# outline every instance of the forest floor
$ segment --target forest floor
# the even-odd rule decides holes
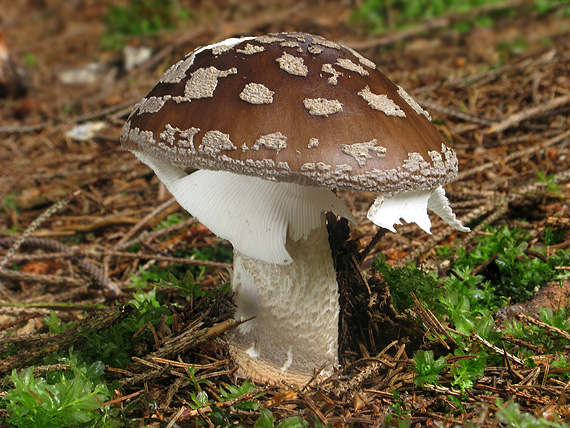
[[[114,381],[114,394],[108,403],[136,426],[167,426],[219,425],[220,417],[250,427],[263,416],[259,408],[269,409],[276,419],[298,423],[297,415],[315,425],[353,426],[452,426],[457,425],[500,426],[502,403],[513,399],[524,412],[547,419],[570,418],[567,369],[548,365],[555,356],[527,340],[493,348],[482,339],[477,344],[496,356],[467,388],[444,380],[454,371],[439,370],[439,381],[413,382],[420,363],[412,359],[417,349],[429,349],[451,364],[469,356],[454,354],[446,318],[430,322],[430,306],[421,299],[405,312],[420,336],[406,337],[400,332],[380,340],[373,333],[389,316],[402,317],[380,308],[367,319],[370,337],[347,339],[341,357],[344,365],[332,381],[301,390],[286,385],[246,387],[241,383],[221,341],[213,338],[233,326],[229,298],[218,291],[228,280],[232,248],[190,217],[159,184],[153,173],[119,145],[120,130],[130,110],[154,85],[168,66],[193,49],[228,37],[286,31],[313,32],[358,50],[426,108],[459,157],[459,176],[445,188],[455,212],[473,231],[467,235],[452,232],[443,221],[433,218],[433,235],[426,235],[414,225],[400,226],[397,234],[386,234],[356,270],[380,291],[386,276],[374,271],[373,260],[382,253],[389,267],[406,267],[410,262],[443,275],[462,275],[446,270],[450,263],[439,250],[445,245],[471,252],[479,239],[504,226],[524,232],[526,256],[547,261],[550,255],[570,248],[570,17],[562,2],[538,11],[533,2],[507,1],[501,6],[426,18],[406,28],[373,35],[369,26],[355,20],[352,2],[202,2],[178,2],[192,12],[188,16],[177,9],[163,12],[174,23],[148,36],[123,38],[113,32],[109,11],[115,10],[115,22],[127,19],[121,2],[23,0],[3,3],[0,21],[0,223],[0,284],[1,376],[32,366],[49,367],[48,355],[85,348],[86,331],[98,333],[117,325],[130,315],[124,305],[136,298],[149,301],[150,286],[159,284],[157,318],[146,318],[135,335],[142,338],[126,357],[130,364],[105,360],[107,381]],[[569,281],[561,278],[556,285],[542,283],[542,290],[516,309],[529,325],[538,321],[541,306],[557,310],[567,304]],[[364,248],[377,232],[365,215],[375,195],[339,193],[361,223],[346,236]],[[194,280],[182,277],[188,268],[206,292],[192,292],[192,299],[176,291]],[[201,334],[177,348],[168,346],[190,325]],[[519,363],[516,350],[535,346],[534,366]],[[45,321],[55,312],[60,326],[73,321],[84,330],[58,330]],[[562,335],[561,353],[568,352],[570,334],[545,328],[543,336]],[[230,390],[232,385],[246,389],[225,400],[219,389]],[[208,393],[201,407],[195,403],[200,390]],[[344,321],[350,331],[350,310],[344,308]],[[483,272],[495,258],[476,269]],[[194,363],[195,376],[185,371]],[[555,266],[562,273],[569,266]]]

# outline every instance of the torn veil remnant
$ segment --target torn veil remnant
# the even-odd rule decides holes
[[[236,317],[254,318],[238,327],[229,337],[230,351],[243,374],[262,381],[303,384],[322,366],[324,376],[338,366],[338,290],[324,218],[327,211],[354,221],[352,214],[331,190],[342,189],[380,193],[368,216],[375,223],[392,231],[402,218],[430,232],[429,208],[458,230],[468,231],[453,215],[441,186],[457,174],[457,161],[454,151],[446,146],[444,138],[430,122],[429,116],[411,97],[382,74],[372,62],[352,50],[318,36],[301,33],[282,33],[256,37],[234,38],[195,50],[170,68],[151,92],[132,110],[120,137],[124,148],[133,152],[140,160],[152,168],[180,204],[220,237],[229,240],[235,249],[232,282],[236,303]],[[201,169],[189,175],[182,170],[183,165]]]

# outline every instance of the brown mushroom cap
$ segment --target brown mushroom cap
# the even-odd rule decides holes
[[[252,38],[236,39],[196,50],[171,68],[133,111],[122,131],[122,147],[135,152],[140,152],[181,165],[203,169],[224,170],[269,179],[332,188],[390,193],[414,189],[428,189],[449,181],[457,174],[457,161],[454,151],[445,145],[445,140],[430,121],[429,116],[405,91],[394,84],[368,60],[352,50],[318,36],[301,33],[283,33]]]

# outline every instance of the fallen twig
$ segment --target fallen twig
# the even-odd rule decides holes
[[[517,313],[517,317],[529,323],[545,329],[549,331],[557,334],[561,336],[567,340],[570,340],[570,334],[567,332],[561,329],[541,321],[533,317],[531,317],[523,313]]]
[[[527,158],[531,155],[547,148],[551,146],[565,141],[565,140],[570,138],[570,130],[562,133],[539,144],[534,145],[528,148],[510,154],[502,158],[498,158],[493,161],[459,172],[454,181],[460,181],[486,170],[501,164],[505,164],[521,158]]]
[[[450,346],[444,341],[440,334],[442,334],[456,346],[456,342],[453,338],[447,331],[431,311],[423,306],[414,293],[412,291],[411,295],[418,310],[418,315],[422,322],[435,333],[439,341],[445,348],[449,350]]]
[[[474,333],[469,337],[473,340],[481,344],[506,358],[515,362],[520,365],[525,365],[523,360],[492,344],[478,334]]]
[[[133,236],[141,229],[151,220],[155,218],[159,213],[173,205],[178,203],[174,198],[170,198],[170,199],[160,205],[148,214],[141,220],[122,237],[120,241],[116,244],[114,248],[117,249],[121,248],[125,243],[132,239]]]
[[[197,331],[185,332],[170,340],[157,351],[147,354],[144,359],[150,365],[155,358],[166,358],[183,354],[189,349],[201,343],[211,339],[223,333],[228,330],[236,327],[244,321],[238,320],[230,319]],[[135,372],[144,365],[139,362],[132,363],[128,370]]]
[[[174,263],[181,263],[185,264],[203,266],[212,268],[223,269],[231,268],[231,264],[228,263],[216,262],[177,257],[164,256],[153,254],[135,253],[112,251],[106,251],[99,254],[99,255],[129,258],[163,261]]]
[[[518,113],[512,115],[500,122],[494,124],[486,130],[486,134],[491,134],[501,132],[518,125],[522,121],[533,117],[538,116],[562,106],[570,103],[570,94],[554,98],[544,104],[526,109]]]
[[[26,230],[16,239],[12,245],[0,260],[0,269],[4,268],[10,259],[31,234],[46,220],[55,213],[64,207],[75,197],[81,192],[77,191],[64,198],[52,205],[30,224]]]
[[[77,260],[77,265],[83,272],[87,274],[94,283],[106,290],[111,292],[115,295],[119,294],[118,287],[104,274],[103,270],[87,258],[80,258],[81,251],[74,247],[69,247],[56,240],[46,238],[32,237],[29,236],[24,239],[18,238],[0,238],[0,247],[11,245],[14,249],[16,239],[20,240],[19,246],[44,249],[42,250],[57,252],[59,256],[69,257],[73,260]],[[84,281],[80,281],[75,279],[66,277],[68,281],[63,280],[44,275],[40,276],[31,274],[24,274],[20,272],[16,272],[19,276],[13,275],[14,271],[7,271],[0,268],[0,275],[7,277],[29,281],[38,281],[53,284],[67,283],[71,285],[85,285]],[[42,258],[37,255],[35,258]]]

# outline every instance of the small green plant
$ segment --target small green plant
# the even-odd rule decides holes
[[[534,3],[535,10],[540,13],[546,13],[555,8],[555,12],[560,16],[570,16],[570,6],[563,0],[536,0]]]
[[[225,388],[220,385],[220,394],[222,398],[226,401],[230,401],[240,397],[256,389],[255,385],[246,380],[239,386],[229,385]],[[259,410],[259,403],[256,401],[250,400],[238,402],[235,406],[237,409],[245,411],[250,410]],[[259,398],[262,394],[257,394],[255,398]]]
[[[194,409],[199,409],[204,407],[209,404],[209,399],[208,395],[206,391],[201,390],[201,391],[191,393],[191,398],[193,403],[190,404],[190,407]]]
[[[520,228],[488,228],[486,234],[476,238],[476,246],[468,253],[462,248],[445,247],[440,250],[440,257],[451,260],[449,269],[450,275],[439,278],[435,272],[424,272],[413,267],[392,268],[381,255],[373,264],[373,268],[389,285],[394,305],[400,312],[414,306],[410,293],[415,293],[418,298],[434,315],[459,333],[450,333],[457,343],[457,348],[473,356],[469,358],[460,358],[448,368],[453,378],[452,385],[464,391],[471,388],[488,363],[499,363],[500,356],[492,352],[488,354],[468,337],[475,333],[491,344],[500,348],[504,345],[501,339],[503,334],[532,343],[536,343],[549,352],[563,355],[564,347],[570,344],[564,337],[551,334],[544,334],[544,329],[534,326],[527,326],[517,321],[507,321],[503,330],[497,331],[493,314],[507,303],[523,302],[531,297],[537,289],[552,281],[561,281],[569,276],[567,271],[556,267],[570,265],[570,251],[558,251],[547,259],[537,256],[537,250],[528,251],[529,234]],[[417,375],[415,382],[419,386],[429,382],[437,381],[439,372],[446,363],[423,350],[414,357]],[[540,320],[570,333],[570,323],[565,308],[554,312],[544,308],[540,313]],[[531,349],[519,348],[516,353],[524,359],[537,354]],[[560,357],[556,364],[565,365],[566,361]],[[456,353],[456,357],[464,356]]]
[[[269,410],[265,409],[260,409],[260,415],[255,422],[253,426],[255,428],[305,428],[309,426],[308,422],[302,418],[298,416],[294,416],[284,419],[275,426],[275,418]]]
[[[225,388],[222,386],[219,387],[219,394],[217,399],[211,398],[205,390],[200,385],[211,382],[206,379],[198,379],[195,372],[195,368],[192,365],[187,371],[194,391],[190,393],[191,400],[190,407],[196,409],[200,409],[208,406],[212,410],[207,415],[209,419],[213,422],[215,426],[234,426],[239,427],[240,425],[235,423],[236,416],[232,415],[231,410],[229,412],[222,409],[215,404],[219,401],[232,401],[241,397],[257,389],[254,385],[246,379],[241,385],[236,386],[230,385]],[[255,411],[259,410],[259,403],[255,400],[264,394],[259,392],[249,400],[239,401],[232,405],[236,409],[243,411]]]
[[[105,18],[106,30],[102,37],[103,45],[109,49],[117,50],[122,48],[125,44],[129,37],[144,36],[150,35],[162,30],[174,29],[181,22],[185,21],[189,16],[189,12],[179,6],[177,0],[129,0],[128,6],[116,6],[109,9]]]
[[[110,409],[103,406],[104,402],[111,398],[112,392],[102,378],[105,366],[99,361],[91,364],[79,363],[76,355],[72,353],[68,358],[60,358],[59,363],[70,363],[70,370],[51,372],[45,377],[33,375],[33,368],[29,368],[19,373],[14,370],[5,380],[4,385],[6,392],[2,402],[9,416],[5,421],[8,425],[21,428],[48,427],[94,427],[113,426],[110,422],[111,414]]]
[[[483,306],[491,310],[495,310],[504,305],[506,298],[510,298],[511,302],[523,302],[529,299],[537,289],[554,279],[558,273],[554,266],[562,266],[567,252],[560,252],[553,256],[546,262],[540,258],[527,255],[529,237],[529,233],[519,228],[510,229],[505,226],[500,228],[488,228],[486,234],[477,239],[477,245],[468,255],[464,249],[455,250],[450,247],[444,247],[439,254],[449,259],[455,257],[452,269],[459,276],[462,281],[468,280],[471,272],[478,266],[487,264],[476,279],[473,284],[478,290],[482,287],[486,288],[484,295],[492,297],[487,302],[488,306],[483,302]]]
[[[464,391],[473,387],[475,380],[479,377],[483,376],[487,363],[485,356],[469,356],[455,362],[450,370],[450,372],[454,378],[452,385]],[[465,353],[458,348],[455,352],[455,356],[460,356],[464,357]]]
[[[3,197],[3,198],[0,203],[0,212],[4,214],[8,214],[12,212],[17,212],[17,202],[16,195],[12,193],[10,193]]]
[[[366,0],[361,2],[361,6],[354,12],[352,17],[353,21],[361,24],[367,25],[372,32],[382,32],[399,28],[404,28],[423,19],[428,19],[448,13],[453,12],[458,13],[467,12],[476,7],[486,4],[497,3],[498,0],[439,0],[435,1],[429,0],[393,0],[389,1],[381,0]],[[493,18],[490,14],[476,19],[478,25],[485,26],[492,25]],[[465,31],[471,28],[472,24],[466,21],[457,23],[457,31]]]
[[[537,418],[531,414],[522,412],[518,404],[510,400],[505,407],[502,403],[498,403],[498,407],[503,407],[503,408],[496,413],[497,419],[508,427],[511,428],[569,428],[570,425],[564,422],[552,421],[548,421],[543,418]]]
[[[214,261],[226,263],[231,263],[233,259],[233,250],[230,246],[224,245],[216,245],[212,246],[199,247],[192,249],[192,253],[191,258],[195,260],[210,261]],[[189,268],[197,278],[202,278],[206,270],[206,266],[190,266]]]
[[[441,306],[438,300],[439,293],[438,288],[438,279],[435,272],[427,273],[424,271],[413,267],[392,268],[386,261],[384,254],[379,254],[373,263],[373,267],[376,273],[380,274],[385,282],[390,285],[393,304],[396,309],[402,311],[412,306],[413,304],[412,292],[416,293],[433,310]]]
[[[131,275],[131,282],[132,286],[138,289],[144,290],[155,284],[170,280],[171,274],[177,277],[184,277],[188,271],[198,280],[202,279],[207,269],[205,266],[176,263],[165,268],[157,265],[152,265],[145,269],[141,269],[135,274]],[[193,248],[183,248],[174,252],[173,257],[187,258],[195,260],[210,261],[225,263],[231,263],[233,258],[233,251],[231,247],[227,245],[216,245]]]
[[[544,245],[549,246],[558,244],[564,242],[567,236],[570,229],[566,226],[558,227],[548,226],[544,229],[542,238]]]
[[[386,418],[385,422],[385,426],[392,426],[392,422],[397,422],[397,428],[408,428],[411,426],[411,422],[410,411],[406,409],[403,398],[399,392],[395,391],[393,393],[392,391],[394,403],[391,406],[391,412]]]
[[[563,369],[563,371],[565,379],[567,379],[570,375],[570,361],[562,354],[557,354],[554,360],[550,363],[552,368],[553,367],[557,367]]]
[[[167,280],[169,275],[173,271],[162,268],[155,265],[151,265],[148,269],[141,269],[135,274],[131,274],[131,286],[139,291],[148,290],[158,283],[162,280]]]
[[[501,65],[505,64],[511,61],[516,57],[524,53],[528,48],[528,42],[526,36],[521,34],[512,40],[507,40],[497,43],[497,51],[499,54],[499,60],[498,64]]]
[[[570,322],[569,315],[565,307],[560,308],[558,311],[554,312],[549,308],[545,307],[540,309],[539,316],[540,320],[545,323],[564,331],[570,334]]]
[[[570,345],[570,341],[563,336],[555,333],[545,334],[545,329],[535,325],[531,325],[527,326],[519,321],[511,320],[505,324],[504,333],[516,338],[530,343],[539,344],[541,349],[548,353],[556,355],[555,360],[551,362],[551,365],[566,368],[570,367],[570,365],[564,357],[566,348]],[[539,319],[544,323],[550,325],[570,334],[570,322],[568,313],[566,308],[561,308],[556,311],[546,308],[542,308],[539,313]],[[520,351],[525,357],[536,355],[533,351],[521,349]],[[567,378],[570,376],[570,372],[564,371],[559,375]]]
[[[201,384],[209,382],[207,380],[203,379],[197,379],[196,374],[196,370],[194,365],[191,366],[186,368],[186,370],[188,374],[189,380],[190,380],[194,390],[197,391],[202,391]]]
[[[24,62],[28,68],[33,68],[37,67],[38,63],[38,59],[36,55],[34,53],[28,52],[29,53],[25,53],[21,56]]]
[[[177,224],[188,219],[190,217],[184,214],[169,214],[166,219],[160,222],[152,229],[157,230],[158,230],[166,228]]]
[[[160,279],[158,286],[161,287],[167,287],[176,289],[178,295],[186,297],[192,300],[202,298],[206,301],[209,301],[214,298],[215,294],[214,290],[204,290],[199,282],[196,282],[194,276],[189,269],[185,274],[183,278],[179,280],[176,276],[169,272],[167,275],[167,279]]]
[[[560,184],[556,183],[554,180],[554,175],[547,175],[541,171],[536,171],[537,176],[536,183],[545,183],[545,190],[551,194],[560,197],[562,196]]]
[[[138,342],[151,341],[152,332],[147,328],[134,338],[134,334],[138,332],[149,323],[156,327],[165,316],[167,323],[171,323],[171,314],[169,309],[161,303],[157,296],[157,289],[153,288],[150,292],[136,292],[128,303],[134,309],[124,320],[112,327],[99,332],[85,334],[86,341],[81,350],[87,362],[94,354],[106,364],[115,367],[124,368],[130,361],[132,350]]]
[[[49,315],[43,319],[44,324],[49,328],[49,333],[61,333],[71,327],[75,323],[72,321],[66,323],[61,320],[53,310],[51,310]]]
[[[436,360],[434,359],[434,355],[432,351],[418,350],[413,358],[416,374],[414,378],[414,384],[419,387],[423,387],[427,383],[436,383],[439,379],[439,373],[447,366],[447,362],[445,358],[441,357]]]

